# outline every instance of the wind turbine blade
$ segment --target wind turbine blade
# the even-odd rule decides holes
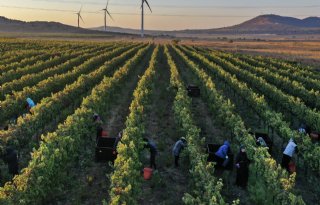
[[[81,5],[81,7],[79,11],[79,14],[82,10],[83,5]]]
[[[84,23],[84,21],[81,16],[80,14],[79,16],[83,23]]]
[[[110,11],[106,11],[110,18],[114,21],[114,20],[109,12]]]
[[[107,9],[109,2],[109,0],[107,2],[106,9]]]
[[[147,0],[144,0],[144,1],[147,5],[149,8],[152,14],[152,12],[151,8]]]

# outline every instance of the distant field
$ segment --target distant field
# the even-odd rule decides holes
[[[208,47],[214,49],[220,49],[225,51],[245,53],[255,55],[260,55],[267,56],[305,63],[320,67],[320,40],[316,41],[296,40],[294,41],[286,39],[287,40],[271,40],[273,39],[265,41],[252,41],[248,40],[244,41],[235,40],[231,40],[207,41],[195,41],[191,42],[187,40],[182,42],[184,42],[189,45],[195,45]]]
[[[103,200],[107,204],[189,204],[234,204],[253,205],[317,205],[319,201],[320,162],[319,141],[298,133],[297,128],[303,122],[313,131],[320,131],[320,73],[300,62],[287,61],[242,53],[267,54],[284,57],[299,57],[317,61],[320,43],[314,42],[185,42],[181,43],[203,45],[195,46],[171,44],[171,39],[148,39],[143,42],[135,42],[122,39],[116,42],[61,41],[45,40],[19,40],[11,39],[0,39],[0,151],[4,154],[7,147],[14,147],[19,154],[19,174],[12,179],[4,162],[0,160],[1,185],[0,192],[0,204],[101,204]],[[245,146],[251,163],[248,189],[241,189],[235,185],[235,165],[231,164],[232,171],[223,171],[213,163],[207,162],[207,144],[222,144],[225,140],[231,141],[231,152],[237,156],[240,144]],[[92,118],[96,112],[103,118],[100,126],[108,133],[108,137],[116,137],[120,131],[124,131],[123,138],[115,151],[113,145],[108,149],[112,157],[117,153],[114,165],[95,162],[96,132],[97,125]],[[293,136],[299,147],[299,153],[293,159],[298,169],[290,176],[280,166],[283,148]],[[158,170],[149,181],[144,181],[140,171],[149,165],[149,150],[143,148],[143,136],[156,143],[158,149],[157,162]],[[185,137],[189,143],[181,156],[179,169],[173,166],[172,146],[181,137]],[[259,132],[267,135],[270,142],[268,149],[258,146],[255,139]],[[191,97],[186,88],[190,84],[198,86],[202,94],[198,97]],[[32,98],[36,104],[29,112],[25,106],[27,97]],[[224,52],[220,50],[236,51],[241,53]]]

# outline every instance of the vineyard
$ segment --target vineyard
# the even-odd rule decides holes
[[[19,173],[12,177],[4,160],[0,160],[0,204],[10,205],[73,204],[126,204],[130,205],[141,204],[234,205],[238,204],[277,205],[317,205],[320,200],[320,141],[297,131],[302,122],[313,131],[320,131],[320,73],[307,66],[277,59],[224,52],[205,48],[173,44],[136,43],[123,41],[100,43],[89,43],[0,39],[0,152],[2,159],[8,147],[17,150],[19,162]],[[214,163],[208,162],[207,144],[222,144],[226,140],[230,141],[232,154],[238,154],[240,145],[244,145],[250,161],[248,187],[244,190],[235,185],[235,169],[222,171],[217,170]],[[123,137],[117,147],[117,157],[114,163],[95,163],[96,125],[92,118],[97,112],[102,119],[102,127],[114,138],[123,130]],[[149,165],[149,151],[143,148],[145,136],[156,143],[158,151],[156,160],[158,168],[150,180],[144,180],[142,170]],[[293,158],[297,172],[289,173],[281,167],[282,152],[291,138],[298,144],[298,151]],[[174,167],[173,144],[182,137],[186,137],[188,146],[182,152],[179,169]],[[265,133],[272,139],[272,150],[258,145],[254,136],[258,131]],[[199,86],[201,96],[190,97],[186,88],[189,84]],[[25,109],[26,98],[31,98],[36,104],[29,112]]]

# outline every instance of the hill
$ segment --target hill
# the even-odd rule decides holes
[[[17,32],[22,33],[68,33],[89,34],[105,34],[105,32],[95,31],[87,29],[74,27],[74,26],[67,25],[57,22],[36,21],[32,22],[28,22],[16,20],[9,19],[5,17],[0,17],[0,32],[8,32],[13,33]]]
[[[244,22],[240,24],[228,27],[211,29],[193,29],[173,31],[147,30],[144,32],[148,35],[161,36],[185,36],[183,34],[196,36],[197,35],[212,35],[219,34],[232,35],[243,34],[241,35],[250,34],[256,34],[291,35],[320,34],[320,17],[309,17],[304,19],[300,19],[275,15],[262,15]],[[9,19],[4,17],[0,17],[0,32],[33,33],[66,33],[89,34],[106,34],[103,27],[89,29],[79,28],[57,22],[36,21],[32,22],[28,22]],[[121,34],[122,33],[138,35],[141,31],[138,29],[134,29],[115,27],[108,27],[108,32]]]
[[[204,34],[272,34],[281,35],[304,34],[320,34],[320,17],[310,17],[303,19],[299,19],[291,17],[285,17],[277,15],[262,15],[247,21],[240,24],[229,27],[214,29],[193,30],[189,30],[177,31],[178,33],[182,33],[197,34],[195,33]]]

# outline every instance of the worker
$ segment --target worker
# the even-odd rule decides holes
[[[35,105],[34,101],[30,98],[28,97],[26,100],[27,104],[26,102],[26,108],[30,114],[32,114],[31,109],[36,106]]]
[[[292,158],[292,157],[297,149],[297,145],[292,138],[291,138],[288,143],[283,153],[282,162],[281,164],[283,168],[284,168],[289,172],[290,172],[289,168],[289,164]]]
[[[227,164],[229,160],[228,158],[228,154],[230,147],[230,143],[227,141],[225,141],[223,145],[219,147],[218,151],[216,152],[214,156],[214,160],[217,164],[217,166],[221,167],[225,167]]]
[[[307,132],[306,133],[306,128],[305,124],[302,123],[299,127],[298,130],[299,133],[302,134],[306,134]]]
[[[241,186],[239,187],[245,188],[247,187],[249,172],[249,165],[250,161],[247,156],[245,146],[241,145],[240,148],[240,150],[236,157],[235,163],[236,167],[236,185]]]
[[[262,137],[258,137],[257,142],[258,145],[264,147],[268,147],[266,142],[265,141]]]
[[[185,138],[183,137],[181,137],[175,144],[173,148],[173,154],[175,158],[175,167],[179,167],[179,159],[181,151],[187,146],[187,142]]]
[[[3,159],[7,164],[8,162],[8,169],[10,174],[13,175],[13,176],[18,174],[18,155],[17,153],[13,148],[9,147],[7,148],[6,149],[6,153]]]
[[[103,122],[100,116],[99,115],[95,113],[93,116],[93,120],[96,126],[96,142],[98,142],[98,139],[101,137],[105,137],[107,136],[107,132],[103,130],[103,127],[102,126]]]
[[[144,144],[144,148],[148,148],[150,151],[150,168],[152,168],[157,169],[155,161],[156,161],[155,159],[158,151],[157,150],[155,143],[151,141],[146,138],[143,138]]]
[[[118,135],[115,140],[115,142],[113,148],[114,152],[113,150],[113,154],[116,154],[117,152],[117,147],[119,143],[119,141],[120,143],[123,135],[123,131],[120,131],[118,134]]]

